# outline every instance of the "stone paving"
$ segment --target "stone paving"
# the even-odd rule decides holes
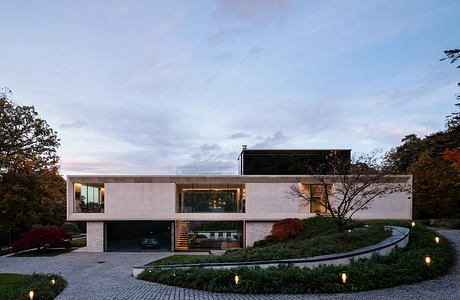
[[[350,294],[344,294],[290,295],[254,295],[222,294],[172,287],[155,283],[138,280],[130,276],[133,266],[143,264],[170,255],[171,253],[89,253],[75,252],[63,254],[55,257],[20,257],[16,258],[10,257],[0,257],[0,273],[30,273],[37,272],[46,273],[50,272],[61,274],[68,282],[68,287],[55,299],[209,299],[393,299],[460,299],[460,230],[445,230],[439,229],[439,233],[450,239],[455,243],[457,251],[457,265],[451,273],[438,279],[427,281],[412,285],[406,285],[393,288]]]

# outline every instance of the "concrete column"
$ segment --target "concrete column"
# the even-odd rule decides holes
[[[274,222],[246,222],[246,232],[245,247],[251,247],[253,246],[255,241],[262,240],[267,236],[270,234]]]
[[[104,222],[87,222],[87,252],[103,252],[104,250]]]

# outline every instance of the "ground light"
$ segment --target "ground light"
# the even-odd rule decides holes
[[[54,285],[55,285],[56,281],[54,278],[51,278],[51,284]]]
[[[342,271],[341,274],[341,279],[344,284],[346,283],[347,279],[347,275],[346,271]]]
[[[33,300],[34,296],[34,292],[33,289],[30,289],[28,293],[29,299],[32,300]]]
[[[426,255],[425,258],[425,262],[429,267],[431,263],[431,257],[428,255]]]
[[[353,230],[349,229],[348,228],[348,232],[351,232]]]
[[[416,224],[413,220],[411,223],[412,228],[413,226],[414,228]]]
[[[240,281],[239,276],[238,274],[235,274],[234,279],[236,285],[238,285],[239,281]]]
[[[436,244],[439,244],[440,240],[440,237],[438,236],[436,236],[435,239]]]
[[[152,270],[150,269],[147,271],[150,273],[152,273]]]

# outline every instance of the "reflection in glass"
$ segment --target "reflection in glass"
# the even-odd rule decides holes
[[[74,183],[74,211],[78,213],[104,213],[104,183],[84,183],[86,184]]]
[[[220,222],[204,221],[176,221],[176,226],[175,230],[176,236],[176,250],[216,249],[222,250],[237,247],[243,247],[243,222],[230,222],[224,221]]]
[[[201,184],[177,184],[177,212],[184,213],[216,213],[221,212],[236,213],[240,213],[244,212],[245,188],[243,184],[209,184],[205,185]]]

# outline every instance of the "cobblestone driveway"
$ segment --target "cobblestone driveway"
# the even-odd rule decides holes
[[[418,284],[387,289],[351,294],[317,295],[253,295],[219,294],[173,287],[137,280],[131,276],[132,266],[145,264],[150,261],[170,255],[169,253],[69,253],[54,257],[32,258],[16,258],[0,257],[0,273],[30,273],[37,272],[46,273],[50,272],[59,273],[68,281],[68,287],[55,299],[393,299],[460,299],[460,271],[459,267],[460,247],[460,230],[438,230],[441,234],[449,238],[456,244],[457,252],[457,265],[452,273],[436,280],[426,281]]]

